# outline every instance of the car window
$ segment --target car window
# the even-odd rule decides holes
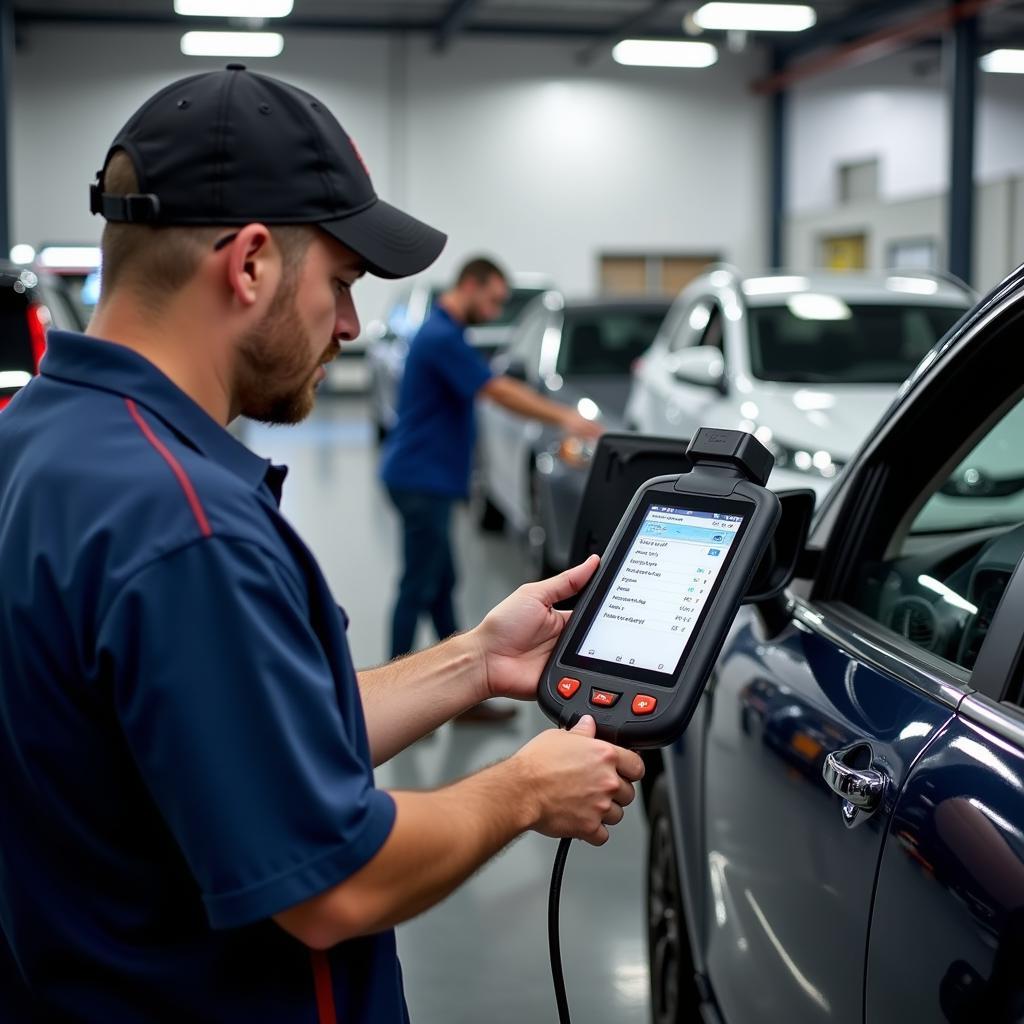
[[[1011,574],[1024,553],[1024,400],[1019,399],[977,439],[953,471],[914,501],[890,541],[883,561],[864,563],[854,575],[847,602],[911,643],[964,669],[971,670]]]
[[[512,288],[500,314],[500,316],[490,323],[495,326],[505,326],[513,323],[532,300],[546,292],[546,288]]]
[[[535,308],[528,309],[521,319],[507,351],[507,358],[526,367],[531,376],[535,375],[544,332],[549,322],[549,310],[539,302]]]
[[[849,303],[835,295],[797,293],[781,304],[749,308],[750,357],[752,374],[760,380],[795,383],[842,384],[901,384],[920,361],[964,313],[962,308],[941,306]]]
[[[705,345],[722,350],[722,319],[720,307],[713,299],[705,297],[695,301],[676,322],[676,329],[669,342],[669,351],[674,352],[685,348]]]
[[[633,363],[651,344],[663,319],[664,310],[596,310],[571,311],[566,314],[558,356],[556,372],[565,377],[580,375],[628,375]]]

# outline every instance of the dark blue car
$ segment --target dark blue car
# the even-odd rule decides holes
[[[1024,274],[1022,267],[961,321],[923,362],[817,512],[796,576],[783,596],[742,610],[690,728],[646,782],[650,820],[648,907],[653,1017],[658,1022],[875,1024],[943,1021],[985,1024],[1024,1020],[1024,470]]]

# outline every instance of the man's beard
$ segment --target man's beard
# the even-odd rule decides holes
[[[306,418],[313,409],[315,398],[313,375],[317,367],[308,370],[308,338],[297,312],[294,296],[294,282],[282,281],[268,314],[244,339],[241,346],[238,386],[239,407],[242,415],[267,424],[295,424]],[[335,346],[333,341],[324,352],[317,364],[327,360]]]

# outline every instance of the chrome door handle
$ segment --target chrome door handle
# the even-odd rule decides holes
[[[855,808],[868,812],[873,811],[879,804],[885,791],[886,777],[882,772],[872,769],[856,769],[844,762],[843,758],[865,745],[858,744],[853,747],[830,753],[826,757],[822,771],[823,778],[829,787]]]

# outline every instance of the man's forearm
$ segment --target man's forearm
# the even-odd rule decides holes
[[[429,649],[357,674],[374,766],[383,763],[417,739],[487,697],[484,660],[473,633],[457,635]]]
[[[484,395],[501,405],[522,416],[537,419],[549,424],[560,427],[565,425],[567,417],[567,407],[543,397],[530,388],[518,381],[507,377],[495,377],[483,389]]]

